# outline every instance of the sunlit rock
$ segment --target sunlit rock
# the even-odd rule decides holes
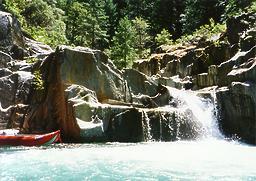
[[[78,84],[83,86],[95,92],[98,100],[103,101],[106,99],[112,99],[125,101],[129,95],[125,82],[122,77],[121,72],[109,61],[107,56],[103,52],[86,48],[79,47],[75,48],[68,47],[62,46],[64,47],[59,47],[60,54],[58,55],[62,62],[60,72],[62,80],[65,84]]]

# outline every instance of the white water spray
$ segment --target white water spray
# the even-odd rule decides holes
[[[187,116],[191,116],[191,121],[196,122],[202,125],[202,136],[206,138],[223,138],[223,137],[219,130],[217,122],[215,101],[216,101],[215,93],[211,91],[212,101],[209,97],[208,99],[202,98],[196,95],[196,93],[192,91],[179,90],[174,88],[168,87],[169,92],[172,97],[173,97],[173,102],[171,103],[176,105],[178,111],[181,112],[185,113],[187,111],[193,115],[189,115]]]

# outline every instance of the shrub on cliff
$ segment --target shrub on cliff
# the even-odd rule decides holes
[[[6,10],[17,16],[22,25],[23,29],[35,39],[41,41],[54,47],[60,44],[65,44],[67,41],[65,34],[65,30],[66,26],[63,20],[63,16],[64,12],[60,9],[55,7],[54,4],[49,4],[42,0],[25,1],[23,0],[5,0],[4,4]]]
[[[165,45],[171,44],[172,43],[171,38],[172,37],[170,33],[167,31],[169,30],[163,29],[160,33],[156,35],[155,39],[158,46],[166,44]]]

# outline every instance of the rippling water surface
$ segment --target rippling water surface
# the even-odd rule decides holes
[[[217,180],[256,180],[256,147],[240,144],[236,142],[229,142],[222,140],[209,139],[204,141],[198,141],[190,142],[186,141],[170,142],[159,142],[128,144],[117,143],[97,144],[64,144],[47,147],[36,147],[32,148],[22,147],[0,147],[0,180],[97,180]]]

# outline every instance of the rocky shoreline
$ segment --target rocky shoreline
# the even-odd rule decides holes
[[[256,91],[255,87],[256,75],[256,31],[255,26],[256,18],[255,14],[244,14],[227,20],[227,30],[225,34],[219,35],[212,40],[199,39],[186,45],[163,46],[147,60],[140,60],[135,63],[133,69],[118,70],[106,54],[98,50],[81,47],[60,46],[54,51],[48,46],[30,39],[24,36],[17,20],[10,13],[0,12],[1,24],[0,51],[0,129],[15,128],[27,133],[41,133],[61,129],[63,138],[67,142],[82,142],[111,141],[130,142],[145,141],[149,140],[148,126],[152,127],[150,136],[155,140],[171,141],[179,139],[196,139],[200,125],[188,124],[189,118],[183,120],[179,125],[179,133],[177,126],[173,126],[171,131],[169,125],[177,125],[177,112],[174,107],[173,111],[157,109],[159,107],[168,105],[173,97],[166,90],[166,86],[174,87],[178,89],[190,89],[207,94],[207,90],[214,89],[216,93],[217,103],[219,110],[218,121],[221,129],[226,136],[230,137],[237,136],[247,143],[256,144]],[[160,126],[162,131],[160,136],[159,130]]]

